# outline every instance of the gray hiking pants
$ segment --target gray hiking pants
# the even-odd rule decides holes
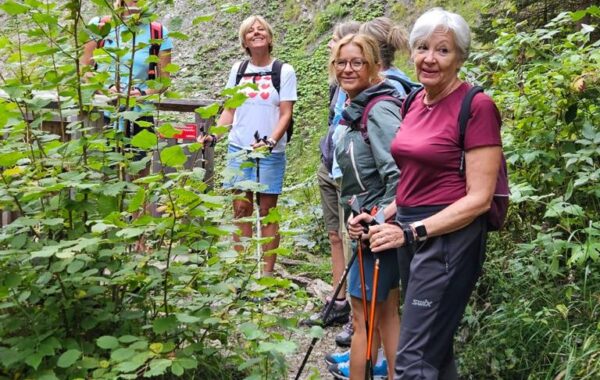
[[[404,303],[401,321],[401,330],[395,365],[395,380],[432,379],[458,379],[453,350],[453,338],[480,273],[485,256],[487,216],[483,215],[462,229],[448,234],[431,238],[423,243],[417,243],[414,249],[404,247],[399,250],[399,264]],[[444,207],[431,207],[399,208],[397,218],[401,222],[420,220],[437,212]]]

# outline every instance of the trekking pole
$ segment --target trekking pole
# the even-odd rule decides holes
[[[261,237],[260,210],[260,190],[255,192],[257,208],[256,213],[256,232],[257,244],[256,248],[257,272],[257,278],[261,279],[262,271],[261,263],[262,255],[262,249],[260,241]],[[256,156],[256,181],[260,187],[260,157]],[[256,130],[254,136],[256,142],[261,141],[260,136],[258,130]]]
[[[369,332],[372,331],[373,325],[373,318],[368,317],[370,314],[367,306],[366,289],[366,284],[364,268],[362,245],[362,241],[359,239],[357,242],[357,248],[359,263],[359,270],[360,280],[363,311],[365,326],[365,330],[367,334],[367,340],[368,342]],[[372,369],[371,350],[369,344],[367,344],[366,355],[365,379],[372,379]],[[354,207],[358,209],[355,213],[357,215],[361,211],[357,203]],[[372,306],[374,303],[373,298],[371,302]]]
[[[332,298],[332,302],[327,303],[322,319],[326,321],[333,308],[334,304],[333,300],[337,299],[338,295],[341,290],[342,286],[345,282],[350,269],[352,266],[358,255],[358,250],[355,250],[352,255],[348,263],[345,268],[333,294]],[[299,380],[303,370],[316,344],[319,339],[318,337],[314,337],[311,342],[309,347],[297,372],[294,380]],[[360,212],[360,208],[356,196],[353,196],[348,203],[350,205],[353,215],[357,216]],[[367,228],[365,225],[365,229]]]
[[[344,270],[341,278],[332,296],[332,300],[335,300],[339,294],[344,283],[345,283],[349,270],[357,257],[358,251],[355,251],[351,257],[350,260]],[[312,340],[295,377],[295,380],[299,380],[303,370],[319,338],[315,336]],[[333,308],[335,302],[328,302],[325,310],[323,314],[323,320],[327,320],[327,319]]]
[[[372,347],[374,331],[374,319],[375,315],[377,298],[378,288],[379,266],[380,263],[378,255],[374,254],[376,259],[374,268],[372,290],[371,304],[371,308],[369,313],[370,317],[369,324],[369,329],[367,335],[367,360],[365,372],[365,378],[372,380],[374,375],[373,370],[374,370],[371,356],[372,354]]]

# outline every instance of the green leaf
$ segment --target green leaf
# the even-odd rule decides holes
[[[85,264],[83,261],[79,260],[74,260],[68,265],[67,270],[67,272],[70,274],[76,273],[77,272],[85,266]]]
[[[309,336],[313,338],[322,338],[324,334],[324,331],[322,327],[320,326],[312,326],[309,333]]]
[[[291,354],[296,351],[297,346],[294,342],[290,341],[284,341],[286,340],[274,343],[268,342],[260,342],[258,349],[258,352],[278,352],[284,354]]]
[[[130,348],[119,348],[111,352],[111,360],[112,360],[116,362],[122,362],[131,358],[135,355],[136,355],[136,351]]]
[[[145,201],[146,190],[144,188],[140,187],[135,194],[130,200],[128,207],[128,211],[130,212],[134,212],[140,209],[144,203]]]
[[[201,318],[197,317],[187,314],[181,313],[177,313],[176,316],[178,321],[183,323],[187,323],[189,324],[198,322],[202,320]]]
[[[37,352],[34,354],[30,355],[29,354],[25,360],[25,363],[30,366],[34,369],[37,370],[42,360],[43,356],[41,353]]]
[[[156,134],[151,132],[146,129],[144,129],[135,135],[131,141],[131,144],[135,147],[142,149],[150,149],[156,146],[158,142],[158,138],[157,138]]]
[[[137,237],[141,235],[145,232],[145,228],[141,227],[132,227],[128,228],[125,228],[121,230],[116,233],[116,236],[124,239],[128,239]]]
[[[195,358],[187,357],[181,357],[183,358],[178,358],[174,361],[181,365],[184,369],[194,369],[198,366],[198,362]]]
[[[179,71],[180,70],[180,66],[176,64],[170,63],[169,64],[165,66],[162,70],[171,74],[173,74]]]
[[[171,366],[172,362],[171,360],[165,359],[155,359],[150,362],[150,370],[144,373],[144,377],[149,377],[158,376],[164,374],[167,369]]]
[[[234,95],[226,100],[224,104],[224,107],[228,109],[233,109],[237,108],[243,104],[245,102],[248,97],[244,94],[240,92],[239,92]]]
[[[177,320],[175,316],[168,316],[170,317],[165,317],[157,319],[153,322],[153,330],[156,334],[160,334],[173,330],[177,327]]]
[[[179,363],[175,362],[174,362],[171,367],[171,372],[175,375],[179,377],[183,375],[184,373],[184,369]]]
[[[105,349],[111,349],[111,350],[116,348],[119,347],[119,340],[116,338],[112,336],[102,336],[96,340],[96,343],[100,348]]]
[[[181,32],[175,31],[169,31],[169,38],[172,39],[184,40],[185,41],[189,40],[189,36],[186,34]]]
[[[160,153],[161,162],[162,162],[164,166],[177,167],[183,166],[183,164],[188,160],[181,146],[179,145],[174,145],[163,149]]]
[[[197,113],[204,119],[208,119],[214,116],[218,113],[220,105],[218,103],[214,103],[212,104],[207,106],[201,107],[196,108],[195,111]]]
[[[162,125],[157,129],[161,137],[167,138],[171,138],[175,135],[181,132],[179,130],[175,128],[170,123],[166,123]]]
[[[215,16],[215,14],[207,14],[209,15],[204,15],[194,18],[193,22],[192,20],[192,25],[196,25],[203,22],[208,22],[213,20]]]
[[[63,368],[67,368],[71,366],[78,360],[81,355],[81,351],[80,351],[76,349],[70,349],[63,353],[59,358],[57,362],[57,366]]]
[[[250,322],[246,322],[239,326],[239,329],[244,335],[248,340],[254,340],[262,338],[265,338],[266,335],[260,330],[256,324]]]
[[[24,5],[15,2],[11,0],[8,0],[3,3],[5,4],[0,5],[0,9],[2,9],[7,13],[12,16],[25,13],[29,11],[31,9],[30,8]]]

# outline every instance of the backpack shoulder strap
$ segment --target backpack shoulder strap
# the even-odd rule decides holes
[[[423,87],[419,87],[414,89],[408,94],[406,98],[405,98],[400,110],[402,119],[404,119],[412,103],[419,92],[423,90]]]
[[[390,101],[394,103],[400,107],[402,106],[402,101],[396,97],[389,95],[379,95],[369,100],[363,111],[361,118],[360,127],[360,131],[364,141],[369,145],[369,141],[367,129],[368,116],[372,109],[378,102],[383,101]]]
[[[479,93],[485,90],[480,86],[474,86],[469,89],[462,102],[460,111],[458,119],[459,133],[459,145],[462,151],[460,161],[459,172],[462,177],[465,173],[465,155],[464,142],[467,125],[469,120],[471,116],[471,104],[474,97]]]
[[[111,22],[111,15],[101,16],[98,25],[99,28],[101,28],[106,24]],[[101,48],[104,47],[105,43],[105,41],[103,37],[102,39],[98,40],[97,43],[97,48]]]
[[[236,80],[235,85],[237,85],[239,84],[247,69],[249,62],[249,60],[245,60],[240,63],[236,76]]]
[[[159,55],[161,45],[160,41],[163,37],[163,25],[159,22],[150,22],[150,38],[152,42],[149,48],[149,55],[158,57]],[[157,73],[157,62],[150,62],[148,69],[148,79],[152,80],[156,79]]]
[[[392,75],[385,75],[385,78],[391,81],[394,81],[400,83],[407,95],[415,89],[417,88],[421,88],[421,86],[406,80],[405,78],[391,74]]]
[[[273,62],[271,72],[272,70],[271,78],[273,86],[279,94],[280,91],[281,81],[281,76],[283,64],[283,62],[277,59]]]

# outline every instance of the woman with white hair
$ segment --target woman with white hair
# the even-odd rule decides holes
[[[461,16],[435,7],[421,16],[416,22],[410,35],[409,42],[418,80],[423,84],[424,90],[417,94],[405,113],[402,125],[391,145],[391,152],[401,172],[395,199],[384,211],[386,217],[396,216],[395,223],[372,226],[368,234],[372,250],[376,253],[400,247],[398,259],[404,296],[403,316],[395,366],[395,379],[457,379],[453,351],[453,338],[480,273],[485,256],[487,229],[487,213],[490,208],[502,159],[501,120],[499,112],[491,98],[481,92],[474,96],[470,109],[471,115],[462,146],[459,141],[458,116],[463,99],[472,86],[458,78],[459,69],[468,57],[471,39],[469,27]],[[368,222],[373,218],[362,213],[350,222],[350,234],[355,237],[362,236],[361,220]],[[465,171],[461,171],[463,152]]]

